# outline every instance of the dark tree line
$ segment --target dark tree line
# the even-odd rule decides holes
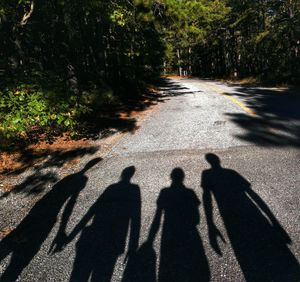
[[[33,129],[41,132],[58,130],[75,132],[81,116],[92,114],[141,92],[146,82],[164,73],[177,73],[181,75],[195,75],[209,77],[240,78],[252,76],[261,80],[276,82],[299,83],[300,73],[300,7],[299,0],[216,0],[212,1],[204,0],[85,0],[81,1],[59,0],[38,1],[32,0],[0,0],[0,140],[17,137],[26,139]]]
[[[162,56],[162,47],[161,40],[154,26],[152,6],[146,3],[134,3],[130,1],[32,1],[5,1],[1,8],[1,68],[5,71],[20,71],[36,69],[42,71],[51,71],[60,75],[65,79],[73,80],[74,88],[82,84],[104,80],[108,83],[115,83],[116,80],[141,79],[159,71],[160,62],[159,60]]]
[[[8,139],[15,135],[27,137],[28,133],[33,127],[38,126],[43,131],[50,127],[75,131],[78,118],[83,115],[92,113],[98,105],[110,104],[116,101],[119,96],[134,95],[140,88],[144,87],[144,82],[155,76],[159,75],[164,49],[162,40],[155,26],[155,19],[154,8],[152,1],[111,1],[107,0],[97,1],[88,0],[84,1],[32,1],[28,0],[18,1],[0,1],[0,73],[1,77],[0,90],[0,105],[2,112],[0,116],[0,129],[2,137]]]
[[[179,58],[177,49],[177,59],[173,49],[174,61],[180,67],[185,69],[187,73],[191,73],[195,75],[215,77],[229,77],[242,78],[252,76],[258,78],[262,81],[295,83],[299,83],[300,75],[300,0],[258,0],[254,1],[246,0],[241,1],[233,0],[226,1],[168,1],[179,3],[187,9],[184,22],[188,24],[185,31],[186,38],[181,35],[181,44],[177,47],[183,55]],[[193,7],[191,2],[195,3]],[[177,37],[176,33],[173,38]]]
[[[144,79],[162,70],[162,60],[169,71],[179,67],[195,74],[218,76],[228,76],[236,72],[241,77],[258,75],[295,82],[299,76],[300,16],[300,4],[298,0],[259,0],[255,1],[217,0],[213,1],[201,0],[153,0],[143,1],[139,0],[117,1],[106,0],[98,1],[37,1],[32,0],[2,1],[0,6],[1,64],[1,72],[30,70],[51,71],[70,81],[74,88],[92,82],[104,81],[113,84],[117,81]]]

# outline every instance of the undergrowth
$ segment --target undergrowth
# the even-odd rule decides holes
[[[103,83],[86,85],[76,93],[68,90],[65,80],[51,73],[34,71],[29,73],[24,73],[16,75],[1,75],[0,82],[0,149],[6,149],[43,140],[50,140],[55,136],[67,133],[71,138],[75,138],[80,135],[80,124],[84,118],[93,116],[95,113],[104,112],[109,109],[122,102],[117,90],[121,91],[122,87],[116,90]]]

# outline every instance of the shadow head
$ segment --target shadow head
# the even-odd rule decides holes
[[[219,167],[221,166],[221,162],[218,156],[212,153],[209,153],[205,155],[205,158],[209,164],[213,167]]]
[[[136,170],[134,166],[132,166],[125,168],[122,172],[121,176],[121,180],[124,181],[130,181],[130,180],[133,176]]]
[[[93,159],[87,163],[81,171],[81,173],[84,173],[94,166],[102,160],[102,158],[96,158],[94,159]]]
[[[183,183],[185,176],[184,171],[180,168],[174,168],[172,171],[170,176],[173,182],[176,183]]]

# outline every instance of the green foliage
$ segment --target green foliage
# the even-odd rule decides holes
[[[211,31],[212,25],[223,20],[230,11],[225,2],[221,0],[210,1],[202,0],[185,0],[181,1],[173,0],[166,0],[164,8],[163,19],[161,22],[163,35],[167,43],[167,52],[165,61],[167,65],[167,69],[174,73],[176,68],[180,67],[186,70],[189,65],[189,72],[190,72],[193,64],[192,59],[192,52],[195,45],[205,42],[206,39]]]
[[[300,43],[300,8],[298,0],[284,1],[253,1],[249,0],[243,1],[231,0],[229,1],[219,1],[225,3],[228,7],[228,12],[222,20],[216,18],[209,22],[209,28],[206,33],[204,42],[198,42],[193,51],[193,67],[194,73],[198,75],[208,76],[229,77],[236,71],[239,78],[254,76],[264,81],[283,82],[300,83],[299,79],[300,75],[300,55],[299,51]]]
[[[75,135],[78,118],[89,111],[88,106],[83,103],[73,94],[69,93],[66,95],[56,88],[55,92],[48,90],[46,86],[50,84],[52,87],[58,82],[49,83],[49,80],[54,78],[49,77],[47,82],[35,79],[37,83],[24,83],[6,80],[2,85],[0,92],[0,137],[7,140],[28,139],[32,133],[36,132],[63,131],[68,131]]]

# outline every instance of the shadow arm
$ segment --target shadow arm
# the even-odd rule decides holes
[[[68,242],[72,241],[76,236],[87,224],[93,216],[94,215],[95,205],[98,203],[95,203],[92,207],[84,216],[80,221],[75,227],[72,231],[68,237]]]
[[[211,246],[217,254],[221,256],[222,254],[218,241],[218,236],[224,243],[225,241],[221,233],[216,226],[213,219],[212,195],[209,186],[206,185],[205,180],[204,182],[202,177],[203,196],[204,212],[205,210],[206,219],[208,227],[208,233],[209,239]]]
[[[147,241],[148,242],[152,244],[154,242],[155,238],[156,235],[159,229],[161,219],[162,215],[162,210],[160,206],[158,205],[153,221],[150,229]]]
[[[135,201],[132,211],[130,227],[129,247],[128,252],[133,252],[137,250],[139,242],[140,231],[141,223],[141,199],[140,192],[138,192],[138,194],[135,200]]]
[[[209,228],[210,227],[214,225],[213,219],[212,204],[212,198],[211,193],[208,188],[204,188],[203,197],[203,202],[206,219]]]
[[[63,245],[67,241],[66,228],[67,224],[75,206],[77,198],[79,194],[79,190],[78,192],[73,194],[70,198],[66,205],[65,209],[64,209],[60,225],[57,234],[50,247],[50,251],[56,252],[61,250]]]
[[[257,204],[257,205],[261,210],[268,218],[271,222],[273,226],[277,232],[286,243],[290,243],[291,241],[290,237],[289,236],[285,230],[283,228],[272,212],[268,206],[256,192],[252,189],[251,189],[250,185],[249,185],[246,190],[246,191],[249,196],[253,201],[253,202]]]
[[[265,214],[270,220],[273,223],[278,223],[277,219],[275,217],[267,205],[255,191],[251,189],[250,185],[249,185],[246,190],[247,193],[250,197],[258,206]]]

